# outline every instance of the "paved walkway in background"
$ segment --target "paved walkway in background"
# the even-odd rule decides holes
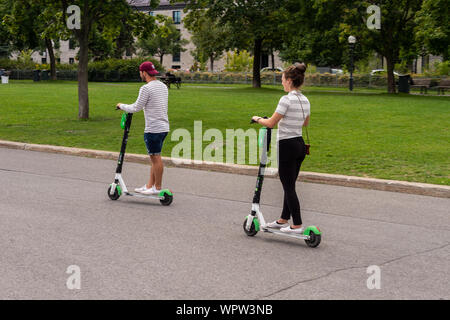
[[[114,176],[115,161],[0,148],[0,179],[2,186],[0,197],[0,248],[1,252],[0,299],[295,299],[450,299],[450,199],[299,182],[297,188],[300,196],[304,223],[318,225],[323,232],[322,244],[316,249],[308,248],[303,241],[259,233],[253,238],[245,236],[242,227],[244,218],[250,211],[252,195],[256,181],[255,177],[177,168],[166,168],[164,183],[174,191],[175,200],[169,208],[155,202],[123,197],[114,203],[107,196],[106,191]],[[275,179],[266,179],[262,196],[262,210],[268,221],[280,215],[282,200],[281,183]],[[146,165],[124,163],[124,177],[130,188],[140,186],[146,181],[149,169]],[[81,268],[81,290],[70,290],[66,288],[67,267],[75,264]],[[381,289],[367,289],[367,266],[378,265],[381,271]]]

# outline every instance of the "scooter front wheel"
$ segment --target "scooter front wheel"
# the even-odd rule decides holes
[[[160,199],[160,203],[164,206],[169,206],[173,201],[173,195],[170,195],[166,193],[165,195],[164,193],[164,198],[162,199]]]
[[[111,190],[112,186],[109,186],[109,187],[107,192],[110,199],[115,201],[116,199],[117,201],[120,197],[120,193],[117,187],[116,188],[113,194],[111,194]]]
[[[247,236],[254,236],[259,232],[256,229],[255,223],[253,220],[250,229],[251,230],[247,230],[247,217],[244,221],[243,226],[244,232],[245,232]]]

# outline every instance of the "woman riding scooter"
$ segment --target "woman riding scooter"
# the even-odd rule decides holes
[[[295,188],[295,185],[300,169],[302,163],[305,158],[307,150],[305,143],[302,137],[302,127],[308,125],[310,117],[310,104],[307,98],[301,93],[300,88],[304,82],[306,65],[298,63],[284,70],[282,77],[282,82],[284,89],[288,94],[281,98],[273,115],[268,120],[254,115],[253,120],[266,127],[273,128],[278,124],[278,167],[279,175],[284,191],[284,201],[283,208],[280,219],[267,224],[267,227],[279,229],[282,232],[298,234],[302,234],[304,230],[301,217],[300,205]],[[293,220],[293,224],[289,226],[288,222],[291,216]]]

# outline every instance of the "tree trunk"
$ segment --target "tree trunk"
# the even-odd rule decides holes
[[[85,30],[81,30],[81,35],[79,38],[79,53],[78,76],[78,88],[79,108],[79,112],[78,116],[80,120],[85,120],[89,119],[89,108],[88,85],[88,67],[89,57],[88,52],[89,36],[89,32]]]
[[[163,63],[163,56],[165,55],[161,54],[160,57],[160,63],[161,67]]]
[[[57,80],[56,73],[56,60],[53,48],[53,44],[50,38],[45,38],[46,47],[49,54],[50,62],[51,76],[51,80]]]
[[[387,68],[388,86],[388,93],[396,93],[396,86],[394,72],[395,62],[393,58],[391,57],[386,57],[387,64]]]
[[[254,46],[254,53],[253,74],[253,87],[256,88],[261,88],[261,80],[260,76],[261,62],[262,39],[255,39]]]
[[[214,72],[214,57],[212,54],[210,57],[210,72]]]
[[[274,54],[272,50],[271,55],[272,65],[272,69],[275,70],[275,60],[274,62],[275,58],[274,60]]]

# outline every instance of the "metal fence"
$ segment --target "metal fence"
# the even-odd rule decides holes
[[[176,77],[180,77],[183,83],[222,84],[251,84],[253,80],[253,73],[221,72],[216,73],[206,72],[175,72]],[[136,72],[122,72],[114,70],[98,70],[92,69],[88,71],[88,79],[92,82],[139,82],[141,80]],[[315,73],[305,75],[305,86],[335,87],[347,87],[349,84],[349,74],[343,74],[339,75],[324,73]],[[354,74],[354,86],[362,88],[385,88],[387,85],[387,75]],[[281,85],[281,80],[282,74],[278,72],[274,73],[273,72],[267,73],[265,72],[261,74],[261,83],[264,85]],[[13,80],[34,80],[34,70],[12,70],[10,77]],[[57,70],[57,80],[64,80],[77,81],[77,70]],[[441,78],[433,78],[433,84],[438,83]],[[44,79],[41,74],[40,80]]]

